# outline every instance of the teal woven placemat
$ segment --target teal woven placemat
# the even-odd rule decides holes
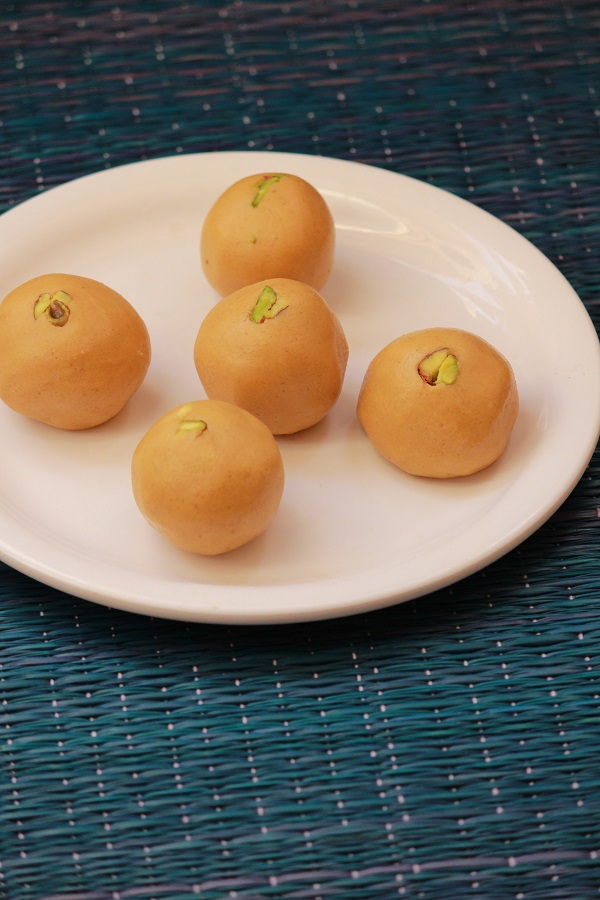
[[[576,490],[549,522],[510,555],[449,589],[382,612],[331,622],[267,628],[216,627],[156,621],[98,607],[56,592],[0,564],[0,897],[9,900],[233,900],[349,898],[580,900],[600,896],[600,647],[599,460],[597,452]],[[272,149],[355,159],[429,181],[481,205],[530,239],[565,273],[599,327],[600,157],[600,11],[595,0],[456,3],[344,0],[296,2],[39,2],[5,3],[0,11],[0,209],[75,177],[129,161],[177,153],[232,149]]]

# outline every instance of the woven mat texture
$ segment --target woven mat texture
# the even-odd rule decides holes
[[[165,622],[118,612],[69,597],[0,564],[0,897],[9,900],[259,900],[263,898],[459,900],[469,897],[505,900],[584,900],[600,896],[600,647],[599,458],[597,452],[573,494],[542,528],[506,557],[449,589],[385,611],[317,624],[245,628]],[[289,0],[285,2],[36,0],[0,6],[0,210],[75,177],[136,160],[181,153],[234,149],[289,151],[358,160],[433,183],[480,205],[530,239],[563,272],[600,326],[600,9],[597,0],[429,0]]]

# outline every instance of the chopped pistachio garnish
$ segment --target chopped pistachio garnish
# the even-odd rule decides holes
[[[250,314],[250,318],[252,322],[259,324],[263,323],[267,319],[272,319],[280,312],[289,306],[289,302],[278,297],[276,293],[271,287],[267,285],[262,290],[255,305]]]
[[[201,434],[207,429],[207,424],[204,420],[191,418],[189,419],[186,418],[192,408],[192,404],[186,403],[177,409],[177,417],[179,420],[179,424],[177,430],[183,432]]]
[[[271,186],[281,181],[286,175],[280,173],[267,176],[264,177],[257,187],[257,192],[252,201],[252,207],[256,208]]]
[[[33,313],[35,319],[39,319],[43,314],[51,324],[59,326],[64,326],[68,320],[70,313],[70,308],[68,304],[73,301],[71,296],[64,291],[59,290],[52,294],[49,292],[44,292],[39,296],[34,305]]]
[[[417,368],[420,376],[427,384],[434,385],[442,383],[450,386],[456,379],[459,372],[458,361],[456,357],[449,352],[448,348],[442,348],[432,352],[423,359]]]
[[[182,420],[179,426],[178,430],[183,432],[201,434],[207,429],[207,423],[203,420]]]

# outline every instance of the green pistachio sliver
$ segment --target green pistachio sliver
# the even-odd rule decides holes
[[[454,383],[459,373],[457,358],[451,354],[448,355],[441,364],[439,370],[436,383],[441,383],[449,385]]]
[[[266,177],[258,185],[257,193],[255,195],[252,201],[252,207],[256,208],[259,204],[269,189],[269,188],[278,183],[285,177],[285,174],[278,173]]]
[[[453,384],[458,376],[459,372],[458,359],[446,348],[441,348],[429,354],[422,360],[418,367],[418,371],[420,376],[427,384],[431,385],[444,384],[449,385]]]
[[[276,293],[271,287],[267,285],[262,290],[255,305],[250,314],[250,318],[252,322],[259,324],[263,323],[267,319],[272,319],[280,312],[289,306],[289,302],[278,297]]]
[[[72,301],[71,296],[64,291],[59,290],[52,294],[49,292],[44,292],[39,296],[34,305],[33,313],[35,319],[45,316],[51,324],[59,326],[64,326],[68,320],[70,315],[70,309],[69,305]]]
[[[182,420],[179,426],[178,430],[187,433],[195,434],[199,435],[205,432],[207,428],[207,423],[203,420],[193,420]]]
[[[37,319],[47,311],[49,307],[51,302],[52,296],[49,292],[44,292],[39,296],[34,305],[33,313],[35,318]]]

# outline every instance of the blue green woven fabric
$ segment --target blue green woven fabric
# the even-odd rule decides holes
[[[277,627],[221,627],[157,621],[110,610],[61,594],[0,563],[0,898],[14,900],[260,900],[264,898],[458,900],[469,897],[499,900],[586,900],[600,895],[600,552],[600,459],[596,453],[579,485],[557,513],[516,551],[452,588],[381,612],[329,622]],[[38,0],[3,4],[0,10],[0,202],[2,210],[74,177],[140,159],[207,150],[270,149],[353,159],[410,175],[461,195],[512,225],[543,251],[564,273],[600,326],[600,8],[595,0],[482,0],[478,3],[383,0],[183,1]]]

